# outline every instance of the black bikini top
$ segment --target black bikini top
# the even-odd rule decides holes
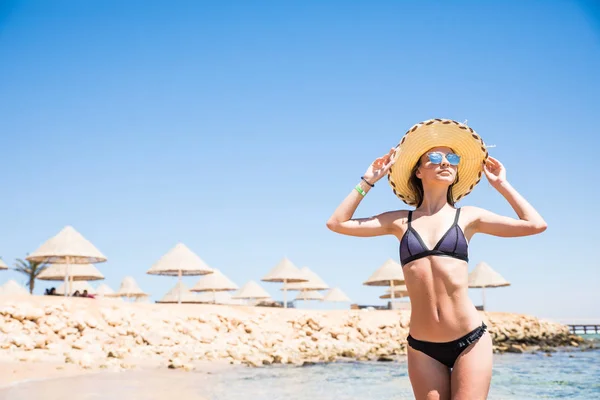
[[[431,251],[429,250],[418,233],[412,226],[412,210],[408,214],[408,228],[400,242],[400,258],[402,266],[415,260],[429,256],[447,256],[463,260],[468,262],[468,244],[463,232],[458,223],[461,208],[457,209],[454,221],[452,225],[442,237]]]

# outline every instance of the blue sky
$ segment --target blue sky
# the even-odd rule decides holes
[[[511,282],[511,287],[486,290],[488,310],[526,313],[560,319],[600,319],[600,267],[594,254],[598,225],[598,173],[593,163],[600,144],[597,119],[600,109],[600,10],[589,2],[325,2],[211,2],[11,1],[0,4],[0,146],[2,154],[0,255],[9,265],[70,224],[108,256],[108,262],[97,265],[115,290],[125,275],[132,275],[156,301],[174,285],[175,278],[146,275],[147,269],[178,242],[183,242],[214,268],[219,268],[240,286],[250,279],[257,281],[284,257],[317,272],[329,285],[341,287],[356,303],[381,304],[381,289],[361,285],[387,258],[398,259],[398,241],[393,237],[354,238],[329,232],[324,223],[374,158],[388,151],[414,123],[431,118],[465,120],[494,147],[490,153],[506,165],[509,181],[540,211],[550,226],[541,236],[513,239],[477,236],[471,242],[470,269],[484,260]],[[405,207],[382,180],[360,205],[356,217]],[[478,205],[499,213],[515,215],[509,205],[485,180],[460,205]],[[261,283],[270,293],[280,298],[279,284]],[[25,278],[12,271],[3,271],[0,280]],[[469,294],[478,305],[482,292],[472,289]],[[50,286],[39,280],[36,293]],[[191,286],[198,276],[184,279]]]

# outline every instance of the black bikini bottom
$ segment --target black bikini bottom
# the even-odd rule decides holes
[[[428,342],[415,339],[409,334],[407,338],[408,344],[414,349],[424,353],[447,366],[448,368],[452,368],[459,355],[471,344],[475,342],[482,337],[488,327],[482,321],[482,325],[476,328],[462,337],[453,341],[447,342]]]

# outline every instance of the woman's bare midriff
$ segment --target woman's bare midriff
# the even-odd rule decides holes
[[[481,325],[481,317],[468,296],[468,264],[462,260],[441,256],[428,256],[414,261],[404,266],[403,270],[411,304],[410,333],[415,339],[433,342],[445,342],[455,340]]]

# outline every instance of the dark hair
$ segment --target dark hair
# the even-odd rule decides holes
[[[421,179],[416,176],[416,173],[421,164],[421,156],[413,168],[410,176],[408,184],[414,195],[417,209],[421,205],[423,201],[424,193],[423,187]],[[447,201],[452,207],[455,203],[452,193],[453,186],[459,181],[458,171],[454,182],[449,186],[447,193]]]

